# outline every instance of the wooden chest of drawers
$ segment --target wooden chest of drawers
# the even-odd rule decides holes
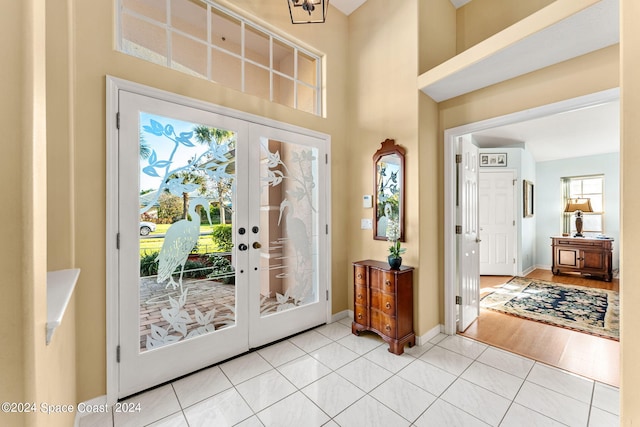
[[[415,343],[415,335],[413,329],[413,293],[412,286],[413,268],[404,266],[397,270],[390,269],[387,263],[370,260],[366,260],[353,263],[354,271],[354,320],[352,324],[352,331],[356,336],[361,331],[372,331],[381,336],[390,346],[389,351],[398,355],[403,353],[405,343],[412,347]]]
[[[565,237],[552,237],[552,247],[553,253],[552,274],[558,274],[561,272],[579,272],[582,274],[601,276],[607,281],[612,281],[612,245],[613,239],[597,239]]]

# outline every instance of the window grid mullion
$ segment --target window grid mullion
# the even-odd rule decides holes
[[[245,55],[246,27],[244,21],[240,21],[241,27],[241,92],[244,93],[246,92],[245,85]]]
[[[269,34],[269,90],[270,102],[274,102],[275,97],[274,90],[274,66],[273,57],[274,55],[273,36]]]
[[[211,5],[207,4],[207,48],[207,79],[211,81],[212,79],[212,47],[213,41],[212,39],[213,23]]]
[[[294,79],[294,108],[298,110],[298,55],[298,49],[294,47],[294,71],[293,75]]]
[[[166,35],[167,45],[166,60],[168,68],[172,68],[172,47],[171,24],[171,0],[166,0],[165,5],[166,3]]]

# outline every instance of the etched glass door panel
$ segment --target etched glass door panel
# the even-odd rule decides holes
[[[261,241],[262,251],[260,261],[260,315],[265,316],[314,302],[318,300],[318,276],[317,272],[318,256],[318,197],[317,193],[318,161],[318,150],[313,147],[300,146],[271,139],[262,139],[260,146],[261,203],[260,210]]]
[[[212,332],[235,324],[235,277],[232,223],[235,195],[235,150],[237,135],[232,131],[143,112],[139,112],[140,159],[139,170],[140,217],[140,279],[139,283],[140,319],[140,351],[146,351]]]
[[[327,232],[325,182],[326,157],[323,140],[298,134],[256,125],[252,125],[250,133],[252,143],[259,140],[259,150],[254,151],[260,166],[250,181],[258,186],[259,194],[254,198],[257,217],[249,221],[258,226],[254,244],[250,249],[253,255],[251,259],[252,270],[257,269],[250,291],[250,309],[252,320],[250,328],[250,346],[256,346],[325,322],[327,302],[326,285],[326,248]]]
[[[202,110],[120,91],[120,125],[118,151],[119,249],[120,352],[121,356],[119,397],[125,396],[212,364],[248,350],[247,279],[239,272],[247,270],[248,255],[236,249],[242,237],[236,230],[239,222],[247,223],[247,145],[248,125],[244,122]]]

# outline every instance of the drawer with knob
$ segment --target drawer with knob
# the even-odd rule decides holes
[[[357,285],[366,285],[367,280],[366,279],[366,269],[365,269],[361,267],[356,267],[354,273],[354,283]]]
[[[376,310],[371,310],[371,327],[377,330],[386,335],[390,336],[395,335],[396,327],[396,317],[386,315]]]
[[[371,307],[376,308],[388,315],[394,316],[395,314],[396,300],[395,295],[381,292],[372,288],[371,293]]]
[[[360,286],[356,285],[355,288],[354,297],[354,301],[356,304],[365,305],[367,304],[367,299],[368,291],[366,287],[364,286]]]

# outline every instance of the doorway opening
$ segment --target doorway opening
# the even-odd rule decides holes
[[[454,334],[461,330],[459,319],[460,308],[456,303],[456,297],[461,295],[459,285],[460,278],[465,274],[461,267],[460,257],[456,227],[459,223],[456,205],[458,197],[457,186],[456,153],[459,140],[472,134],[490,129],[568,112],[584,109],[619,100],[619,89],[613,89],[545,106],[455,128],[446,130],[444,139],[445,163],[445,317],[444,333]],[[544,260],[535,262],[536,247],[535,240],[530,253],[525,252],[520,241],[516,245],[515,258],[517,262],[516,274],[521,275],[528,274],[541,274],[538,270],[544,271]],[[522,226],[521,194],[515,204],[515,220],[519,230]],[[550,221],[544,221],[540,231],[546,235],[544,228],[548,226],[555,227],[560,223],[560,218],[556,219],[557,224],[546,224]],[[543,242],[539,246],[538,251],[544,251]],[[534,257],[527,262],[527,255]],[[504,278],[512,277],[513,273]]]

